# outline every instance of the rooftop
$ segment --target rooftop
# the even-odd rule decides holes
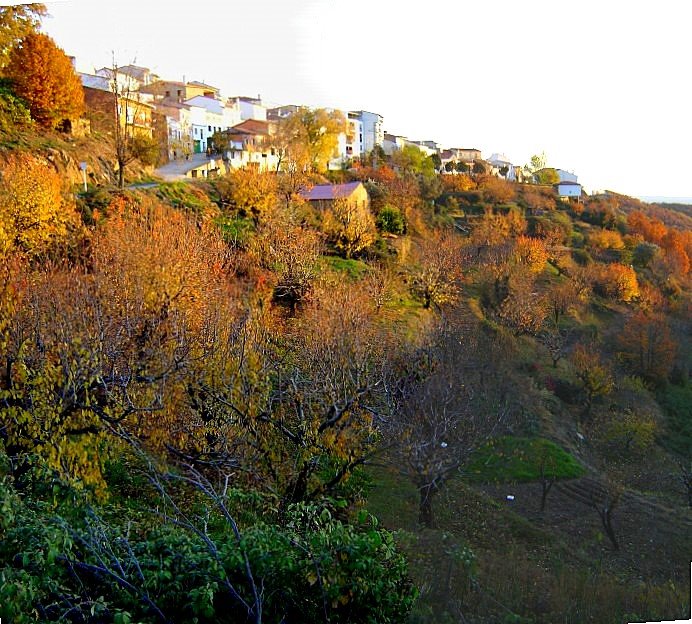
[[[324,185],[316,185],[309,189],[300,190],[300,195],[305,199],[309,201],[330,200],[349,197],[362,183],[360,182],[351,182],[351,183],[332,185],[328,184]]]

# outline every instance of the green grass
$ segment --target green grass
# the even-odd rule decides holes
[[[692,456],[692,418],[690,418],[690,407],[692,403],[692,384],[688,383],[683,386],[671,384],[659,391],[657,398],[659,403],[663,408],[666,415],[666,433],[663,439],[664,445],[671,450],[686,457]]]
[[[560,479],[580,477],[585,471],[574,457],[549,440],[538,438],[533,439],[520,437],[506,436],[492,441],[476,451],[466,470],[467,478],[473,482],[527,482],[541,479],[541,467],[543,464],[546,475]]]
[[[208,210],[211,206],[210,200],[201,192],[188,183],[182,182],[173,182],[169,183],[161,183],[155,192],[158,197],[167,202],[174,207],[189,211],[196,213],[202,213]]]
[[[368,265],[364,262],[354,259],[345,259],[338,256],[323,256],[322,258],[323,268],[337,272],[344,273],[352,280],[358,280],[362,278],[369,269]]]
[[[224,240],[229,243],[237,244],[241,246],[245,245],[256,231],[255,225],[251,219],[239,217],[234,218],[223,215],[216,220],[217,225],[220,227]]]

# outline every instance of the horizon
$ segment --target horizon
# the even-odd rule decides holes
[[[692,141],[692,126],[686,121],[681,81],[675,77],[684,75],[684,24],[682,4],[666,0],[654,10],[629,6],[627,31],[618,28],[621,17],[616,8],[588,1],[573,8],[536,0],[530,9],[499,0],[490,7],[444,3],[423,14],[385,0],[372,7],[362,0],[339,4],[308,0],[269,0],[261,5],[233,7],[214,0],[196,12],[201,30],[191,29],[187,6],[178,0],[162,5],[150,2],[93,3],[88,0],[46,1],[49,14],[41,27],[86,71],[112,64],[112,53],[120,66],[132,63],[145,66],[166,79],[200,80],[220,87],[224,96],[259,94],[266,103],[372,111],[383,115],[385,131],[415,140],[433,140],[445,147],[473,145],[487,157],[494,152],[505,153],[515,165],[524,165],[533,154],[546,152],[549,166],[575,172],[585,189],[610,189],[635,197],[692,198],[692,190],[686,176],[686,144]],[[588,48],[577,37],[588,34]],[[646,37],[649,44],[643,50],[639,39]]]

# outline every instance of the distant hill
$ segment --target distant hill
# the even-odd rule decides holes
[[[662,221],[666,226],[689,230],[692,229],[692,198],[689,198],[691,203],[686,203],[688,198],[667,198],[671,200],[676,199],[678,202],[654,201],[646,201],[656,199],[665,201],[665,197],[636,198],[621,194],[611,191],[607,191],[608,195],[618,198],[619,207],[623,212],[627,213],[638,210],[645,212],[651,217],[654,217]]]
[[[692,197],[677,197],[655,196],[647,196],[643,197],[639,197],[639,199],[645,202],[650,203],[672,205],[682,205],[687,207],[692,208]]]

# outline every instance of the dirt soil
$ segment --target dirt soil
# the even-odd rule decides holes
[[[629,574],[642,578],[674,578],[680,582],[689,583],[690,565],[692,558],[692,510],[683,506],[671,507],[637,492],[625,491],[613,513],[613,524],[620,547],[618,551],[614,551],[604,531],[597,511],[587,503],[591,493],[598,499],[599,484],[588,476],[555,484],[548,497],[545,512],[540,512],[541,487],[539,483],[487,485],[480,488],[493,499],[525,517],[537,526],[557,532],[567,543],[585,551],[597,560],[602,559],[607,565],[626,570]],[[507,500],[508,495],[514,496],[514,500]]]

